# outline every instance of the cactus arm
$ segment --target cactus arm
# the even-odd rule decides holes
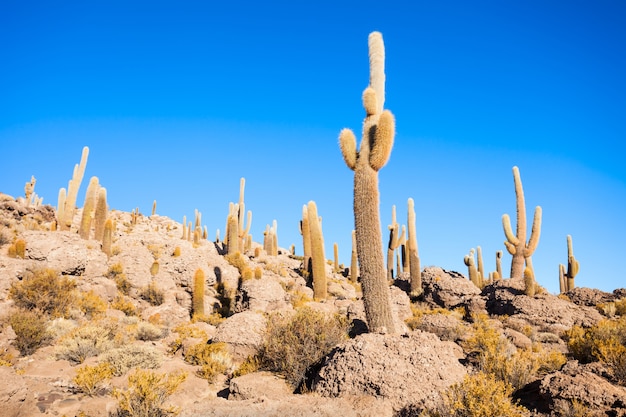
[[[517,231],[516,235],[518,240],[522,242],[526,242],[526,236],[527,226],[524,193],[518,166],[514,166],[512,170],[513,170],[515,189],[516,196],[517,220]]]
[[[374,129],[374,140],[371,146],[369,161],[371,167],[376,171],[380,170],[388,161],[390,156],[394,141],[395,129],[395,121],[394,117],[390,111],[386,110],[380,115],[380,117],[377,124]]]
[[[370,68],[370,85],[376,93],[377,103],[376,113],[381,113],[384,107],[385,97],[385,50],[381,32],[372,32],[368,37],[368,44]]]
[[[346,128],[340,132],[339,141],[341,151],[345,162],[348,167],[352,170],[354,170],[356,166],[357,157],[356,144],[356,139],[354,134],[352,130]]]
[[[505,245],[508,243],[515,248],[520,242],[518,238],[514,235],[511,227],[510,218],[508,214],[504,214],[502,217],[502,222],[504,231],[507,241]],[[507,248],[512,255],[516,252],[511,252],[507,244]]]
[[[533,222],[530,239],[524,251],[524,256],[529,257],[533,254],[538,244],[540,236],[541,225],[542,215],[542,210],[540,206],[537,206],[535,210]]]

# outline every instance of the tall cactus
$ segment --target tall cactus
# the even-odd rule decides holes
[[[302,262],[302,271],[306,272],[310,272],[311,266],[311,235],[309,225],[309,214],[306,203],[302,207],[302,220],[300,220],[300,233],[302,236],[302,249],[303,253]]]
[[[535,250],[539,241],[541,225],[541,217],[542,211],[540,206],[536,207],[529,241],[526,244],[527,229],[527,225],[525,203],[523,189],[518,167],[514,166],[513,171],[515,187],[517,211],[517,224],[516,235],[512,230],[509,216],[505,213],[502,217],[502,221],[505,235],[507,240],[504,243],[508,251],[512,255],[511,272],[510,278],[522,278],[524,271],[524,264],[532,269],[532,262],[531,257]]]
[[[242,252],[246,246],[247,237],[249,233],[251,225],[252,219],[252,212],[249,210],[247,213],[247,219],[246,216],[244,198],[245,182],[245,178],[242,177],[240,180],[240,192],[238,206],[238,227],[239,247],[241,248]]]
[[[395,121],[391,111],[383,110],[385,101],[384,46],[382,36],[379,32],[372,32],[368,37],[370,72],[370,83],[363,93],[362,99],[366,114],[363,124],[362,138],[358,151],[355,134],[349,129],[343,129],[339,136],[340,148],[345,162],[350,169],[354,171],[354,211],[357,248],[366,317],[370,331],[396,333],[391,304],[390,291],[387,283],[382,243],[382,238],[379,209],[378,172],[387,162],[392,150],[395,132]]]
[[[396,207],[394,204],[392,207],[392,222],[388,227],[389,233],[389,237],[387,253],[387,278],[391,283],[394,278],[394,254],[396,250],[400,246],[401,242],[405,239],[405,230],[403,226],[401,235],[400,233],[400,227],[396,220]],[[396,277],[399,271],[400,270],[396,271]]]
[[[96,204],[94,220],[95,224],[94,238],[102,243],[104,232],[104,227],[106,220],[108,216],[107,195],[106,188],[100,187],[98,192],[98,196]]]
[[[97,200],[99,185],[99,179],[94,175],[90,180],[87,188],[79,230],[79,236],[83,239],[89,240],[92,222],[95,215],[95,208]]]
[[[501,279],[503,276],[502,271],[501,258],[502,260],[503,251],[499,250],[497,251],[496,252],[496,271],[498,278],[496,279]]]
[[[567,242],[568,256],[567,271],[562,263],[559,266],[560,292],[563,293],[567,292],[575,288],[575,277],[578,273],[579,269],[579,263],[574,256],[573,248],[572,239],[571,235],[567,235]]]
[[[72,178],[69,182],[66,197],[64,202],[63,217],[59,223],[59,230],[69,231],[71,227],[76,206],[76,201],[79,188],[83,178],[87,162],[89,152],[89,148],[85,146],[82,152],[80,163],[75,165]]]
[[[313,279],[313,284],[314,300],[320,300],[326,299],[327,295],[326,272],[326,264],[323,237],[320,219],[319,219],[316,205],[314,201],[310,201],[307,208],[309,220],[310,235],[311,243],[311,259]]]
[[[407,221],[408,225],[408,253],[410,277],[410,290],[411,296],[416,297],[422,294],[423,290],[422,288],[421,269],[420,260],[418,252],[418,247],[416,235],[416,226],[414,204],[414,200],[411,198],[408,199],[408,217]]]

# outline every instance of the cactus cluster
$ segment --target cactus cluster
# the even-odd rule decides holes
[[[388,161],[393,146],[395,131],[395,121],[391,111],[384,110],[385,92],[385,83],[384,62],[385,58],[383,38],[379,32],[372,32],[368,38],[370,70],[370,82],[363,94],[362,99],[366,114],[363,124],[362,140],[358,149],[354,132],[349,129],[343,129],[339,136],[340,148],[346,165],[354,172],[354,212],[357,250],[367,323],[370,331],[396,333],[392,312],[389,286],[387,282],[383,254],[379,206],[378,172]]]
[[[246,218],[244,196],[245,182],[245,178],[240,178],[240,187],[239,200],[237,204],[231,202],[229,205],[229,213],[227,217],[226,232],[224,239],[224,244],[227,249],[227,253],[231,255],[239,251],[242,252],[251,249],[252,238],[249,232],[252,220],[252,212],[248,210]]]
[[[83,178],[87,162],[89,152],[89,148],[85,146],[82,152],[80,163],[75,165],[72,178],[69,182],[67,190],[64,188],[60,188],[57,211],[57,217],[58,229],[62,231],[69,231],[71,227],[75,211],[77,195]]]

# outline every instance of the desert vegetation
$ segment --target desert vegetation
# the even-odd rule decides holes
[[[486,273],[480,246],[466,254],[467,274],[421,265],[416,236],[415,201],[408,199],[407,227],[398,223],[394,210],[385,254],[378,203],[378,171],[387,163],[394,141],[394,116],[384,108],[384,46],[380,32],[370,36],[370,84],[363,93],[364,135],[358,148],[353,131],[340,132],[340,147],[345,163],[354,173],[354,222],[352,259],[349,268],[324,258],[323,230],[315,201],[303,205],[299,226],[303,241],[303,255],[279,246],[277,221],[267,225],[262,242],[254,242],[249,232],[253,214],[244,201],[245,179],[240,180],[238,201],[229,203],[224,238],[209,239],[200,211],[181,223],[157,214],[155,200],[150,216],[111,210],[106,203],[107,192],[93,176],[82,208],[75,205],[90,150],[85,147],[67,187],[60,190],[57,207],[44,206],[34,193],[35,178],[26,183],[25,196],[0,195],[0,374],[10,389],[0,388],[4,415],[142,416],[261,415],[460,416],[565,416],[624,415],[626,395],[626,288],[609,293],[574,285],[579,265],[573,253],[572,237],[567,237],[568,261],[559,267],[561,295],[549,294],[534,277],[531,258],[540,243],[541,208],[537,207],[529,234],[519,169],[513,168],[518,225],[513,231],[508,214],[502,217],[506,249],[514,256],[509,276],[504,275],[498,252],[496,271]]]

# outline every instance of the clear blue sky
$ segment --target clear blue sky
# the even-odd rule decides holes
[[[84,145],[91,149],[79,204],[90,176],[99,176],[112,208],[129,211],[138,206],[147,215],[156,198],[159,213],[180,221],[200,209],[211,235],[224,227],[229,202],[238,200],[239,178],[246,177],[246,207],[253,211],[252,235],[259,242],[266,225],[277,219],[280,246],[302,248],[298,227],[302,205],[314,199],[323,218],[326,253],[331,259],[333,242],[339,242],[341,263],[349,264],[353,173],[344,164],[336,141],[341,128],[350,127],[359,133],[364,114],[360,96],[368,81],[367,35],[374,30],[382,31],[386,46],[387,106],[396,116],[397,134],[390,161],[380,172],[381,217],[384,235],[395,203],[399,222],[406,225],[406,201],[410,196],[416,200],[417,232],[422,266],[436,265],[466,273],[463,256],[480,244],[487,270],[495,270],[495,250],[504,250],[501,215],[508,212],[515,223],[515,198],[511,167],[520,166],[529,219],[536,205],[543,206],[542,236],[533,258],[537,280],[552,292],[558,292],[558,264],[567,262],[566,235],[571,233],[581,268],[576,285],[610,290],[626,286],[623,264],[626,258],[626,3],[622,1],[343,1],[309,2],[166,2],[162,1],[52,2],[4,2],[0,7],[0,191],[18,197],[32,174],[37,178],[36,192],[55,207],[59,188],[66,186]],[[504,269],[509,270],[510,257],[505,250]]]

